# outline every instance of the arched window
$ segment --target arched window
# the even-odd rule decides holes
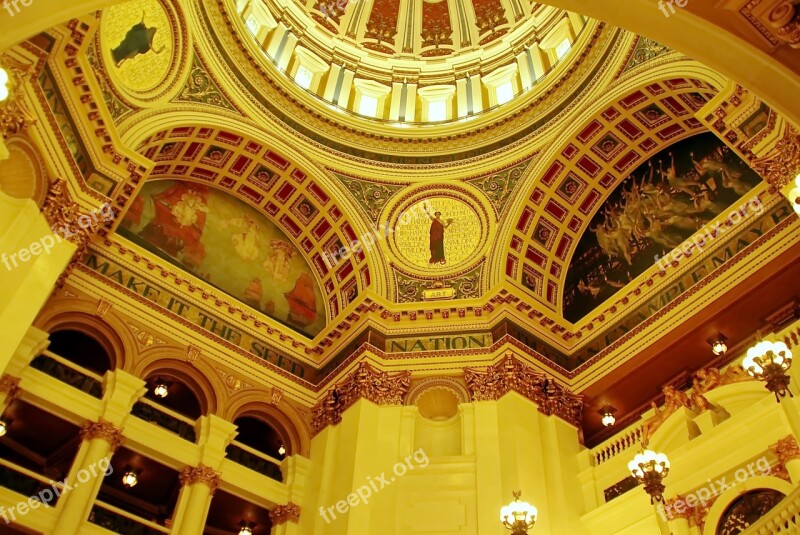
[[[745,530],[772,509],[786,496],[782,493],[773,489],[756,489],[740,496],[731,503],[723,514],[717,526],[716,535],[736,535]]]
[[[50,341],[49,350],[54,353],[68,360],[101,376],[115,368],[114,360],[105,347],[95,338],[83,332],[75,330],[61,330],[49,334]]]

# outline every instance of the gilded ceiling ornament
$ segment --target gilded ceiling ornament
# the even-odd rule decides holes
[[[767,182],[777,189],[782,189],[791,182],[800,174],[800,134],[795,128],[790,126],[772,151],[765,156],[752,161],[752,168]]]
[[[0,66],[7,72],[8,78],[6,85],[9,93],[7,98],[0,105],[0,133],[4,139],[17,134],[23,131],[36,122],[36,120],[26,107],[24,100],[24,86],[30,79],[33,72],[32,67],[26,67],[17,61],[6,55],[0,55]]]
[[[187,349],[187,360],[190,364],[194,364],[194,363],[199,357],[201,353],[201,350],[198,346],[190,345]]]
[[[212,496],[219,486],[221,479],[219,472],[202,464],[198,466],[186,466],[181,472],[179,477],[180,483],[184,486],[198,484],[203,484],[209,487]]]
[[[800,447],[796,439],[793,435],[788,435],[770,446],[770,450],[775,454],[781,464],[785,464],[793,460],[800,458]]]
[[[279,505],[269,511],[270,523],[274,526],[284,524],[288,522],[298,523],[301,510],[300,506],[290,502],[284,505]]]
[[[326,427],[340,422],[344,411],[360,399],[366,399],[378,405],[401,405],[409,389],[411,372],[406,371],[390,374],[376,369],[366,362],[361,362],[356,370],[347,377],[343,382],[336,385],[330,390],[323,400],[312,409],[312,426],[314,433],[318,433]]]
[[[580,426],[583,408],[582,397],[571,393],[565,388],[557,384],[554,379],[533,369],[509,355],[498,363],[485,369],[464,368],[464,376],[472,401],[498,400],[508,392],[514,391],[537,404],[539,411],[547,415],[554,415],[576,426]]]
[[[668,47],[648,38],[640,36],[637,40],[635,48],[631,58],[623,70],[625,72],[650,60],[665,54],[672,50]]]
[[[396,193],[405,187],[404,185],[394,185],[371,182],[343,175],[339,173],[332,173],[347,189],[376,225],[383,209],[389,199]]]
[[[538,151],[522,162],[498,172],[488,175],[472,179],[465,181],[471,184],[482,190],[490,200],[497,216],[499,217],[509,205],[508,201],[515,189],[517,184],[524,174],[530,163],[538,154]]]
[[[88,421],[84,423],[80,431],[80,436],[82,440],[89,440],[100,439],[109,443],[111,447],[112,452],[117,450],[122,444],[124,440],[121,429],[110,422],[101,419],[98,422]]]
[[[222,108],[233,111],[237,110],[224,95],[217,84],[214,81],[198,56],[195,53],[189,77],[185,86],[175,100],[179,101],[201,103]]]
[[[97,311],[96,309],[96,315],[102,318],[106,316],[113,306],[114,304],[104,299],[98,301]]]

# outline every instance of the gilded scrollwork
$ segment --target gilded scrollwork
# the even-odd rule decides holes
[[[410,386],[411,372],[405,371],[391,374],[376,369],[367,362],[362,362],[355,371],[346,378],[343,382],[336,385],[328,392],[324,399],[313,408],[312,427],[315,433],[319,433],[326,427],[340,422],[344,411],[360,399],[366,399],[378,405],[402,405]]]

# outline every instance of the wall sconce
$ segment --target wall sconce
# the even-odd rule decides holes
[[[712,349],[712,353],[717,356],[723,355],[727,352],[728,348],[726,344],[728,340],[726,336],[720,333],[707,340],[710,345]]]
[[[793,396],[789,390],[790,378],[787,372],[791,367],[792,361],[792,354],[784,342],[761,341],[748,350],[746,355],[742,362],[742,366],[745,371],[757,380],[765,382],[767,389],[775,394],[777,402],[786,395]]]
[[[510,530],[512,535],[523,535],[528,533],[528,530],[533,528],[537,520],[538,515],[538,511],[536,507],[526,502],[520,501],[521,491],[513,491],[514,500],[509,504],[501,508],[500,518],[503,525]]]
[[[649,495],[651,504],[663,501],[663,494],[665,487],[662,480],[668,475],[670,467],[670,463],[667,457],[664,453],[657,453],[646,448],[644,451],[636,455],[633,460],[629,462],[628,467],[632,475],[638,483],[643,484],[645,492]]]
[[[153,394],[157,397],[162,399],[167,397],[169,392],[169,387],[171,383],[163,380],[157,377],[153,390]]]
[[[616,409],[609,405],[603,407],[597,412],[602,415],[601,421],[604,426],[607,427],[613,426],[616,422],[616,419],[614,415],[617,411]]]
[[[133,468],[129,465],[126,465],[122,478],[122,482],[123,486],[129,489],[135,486],[138,482],[138,478],[142,471],[141,469],[137,469]]]
[[[255,522],[242,520],[239,525],[240,529],[237,535],[252,535],[253,531],[253,528],[255,528],[256,524]]]

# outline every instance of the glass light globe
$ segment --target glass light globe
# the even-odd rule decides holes
[[[155,386],[153,391],[154,395],[160,398],[165,398],[168,394],[168,386],[163,382],[158,382]]]
[[[8,81],[9,83],[9,76],[7,71],[0,66],[0,102],[4,101],[8,98],[9,94]]]
[[[614,425],[616,421],[616,419],[613,414],[609,413],[605,413],[602,417],[601,421],[604,426],[608,427]]]
[[[127,471],[122,477],[122,483],[125,487],[130,488],[134,487],[138,482],[138,478],[137,474],[133,471]]]
[[[718,356],[724,354],[728,349],[726,344],[722,340],[718,340],[713,343],[712,347],[712,351],[714,355]]]
[[[7,424],[4,420],[0,420],[0,437],[5,436],[7,432]]]
[[[279,455],[284,456],[286,453],[286,448],[282,445],[281,445],[278,450]]]
[[[526,502],[516,499],[516,500],[501,508],[500,518],[502,523],[511,525],[515,522],[520,521],[530,525],[534,524],[536,522],[538,515],[538,511],[536,507]]]
[[[800,175],[799,173],[795,179],[795,183],[798,188],[800,188]]]

